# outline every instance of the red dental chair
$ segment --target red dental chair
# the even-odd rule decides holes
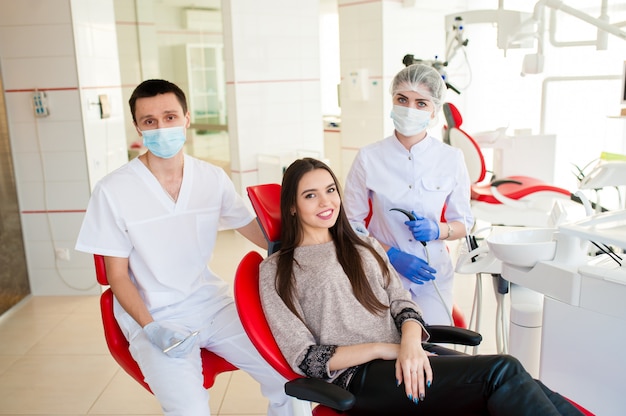
[[[571,192],[565,189],[554,186],[532,177],[519,175],[496,179],[483,183],[487,172],[483,155],[481,149],[473,138],[461,129],[462,119],[461,115],[457,108],[451,103],[443,103],[443,109],[447,124],[444,135],[447,143],[462,150],[472,184],[471,189],[472,208],[477,218],[496,224],[511,226],[548,226],[549,213],[554,203],[555,198],[569,200],[575,199]]]
[[[320,403],[311,413],[301,409],[301,416],[309,414],[316,416],[330,416],[339,415],[341,411],[349,410],[354,404],[355,398],[351,393],[338,386],[316,379],[303,377],[293,371],[283,356],[273,337],[262,308],[259,290],[259,266],[263,259],[257,251],[251,251],[243,258],[238,267],[235,275],[234,290],[235,301],[244,329],[263,358],[278,372],[289,381],[285,385],[285,392],[291,396],[309,402]]]
[[[264,184],[253,186],[247,188],[249,198],[255,211],[262,230],[268,243],[268,252],[273,253],[279,249],[280,241],[280,193],[281,185],[275,183],[271,184]],[[454,326],[461,328],[467,328],[467,324],[464,316],[460,309],[455,305],[453,305],[452,314]]]
[[[354,403],[354,396],[349,392],[339,387],[320,380],[304,377],[294,372],[284,358],[273,337],[262,308],[259,290],[259,265],[263,259],[259,252],[253,251],[245,256],[236,271],[234,287],[235,301],[243,326],[253,344],[269,364],[289,380],[285,386],[286,393],[301,400],[320,404],[313,409],[313,416],[335,416],[346,410],[349,415],[349,410]],[[262,229],[269,243],[270,254],[279,248],[280,226],[280,184],[266,184],[248,187],[248,194]],[[429,326],[428,330],[434,342],[468,345],[478,345],[482,339],[481,335],[473,331],[449,326]]]
[[[110,352],[117,363],[133,378],[147,390],[151,392],[138,365],[130,354],[128,342],[117,322],[113,312],[113,293],[109,287],[102,294],[100,300],[101,312],[105,339]],[[208,389],[213,386],[217,375],[224,372],[237,370],[237,368],[219,356],[205,349],[201,349],[201,354],[203,366],[204,383],[204,387]],[[98,283],[105,287],[109,285],[105,266],[104,257],[100,255],[94,255],[96,275]]]

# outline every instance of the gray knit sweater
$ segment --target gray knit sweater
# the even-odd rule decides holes
[[[365,271],[375,295],[383,304],[391,306],[389,310],[381,315],[374,315],[362,306],[353,295],[351,284],[337,259],[334,242],[296,248],[294,258],[297,262],[294,268],[296,298],[294,304],[304,322],[291,312],[279,297],[275,288],[275,281],[278,255],[272,255],[260,265],[260,291],[263,307],[270,327],[280,349],[294,371],[312,377],[324,379],[346,387],[355,368],[330,372],[327,365],[337,346],[376,342],[400,343],[400,327],[407,318],[422,323],[420,308],[411,300],[409,292],[404,289],[393,267],[389,264],[383,248],[372,238],[364,237],[387,261],[391,276],[389,285],[385,286],[384,277],[376,260],[366,249],[358,247],[363,256]]]

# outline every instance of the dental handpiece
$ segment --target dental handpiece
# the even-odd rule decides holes
[[[177,341],[173,344],[163,350],[163,353],[166,353],[177,347],[190,338],[197,336],[199,333],[199,331],[195,331],[193,332],[183,339]]]
[[[411,212],[407,210],[400,208],[391,208],[390,211],[397,211],[402,213],[411,221],[415,221],[416,219],[415,215]],[[422,244],[425,248],[427,244],[425,241],[420,241],[421,245]],[[427,257],[428,256],[428,252],[426,252]]]

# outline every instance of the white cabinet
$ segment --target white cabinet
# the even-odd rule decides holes
[[[226,124],[225,84],[222,45],[200,44],[189,44],[176,47],[177,72],[180,86],[186,92],[191,120],[195,124]]]

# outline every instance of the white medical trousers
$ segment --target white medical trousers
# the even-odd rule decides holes
[[[285,379],[265,362],[246,335],[239,318],[233,301],[215,313],[190,315],[187,311],[170,316],[169,322],[183,323],[192,331],[200,329],[198,345],[207,348],[249,374],[260,383],[262,393],[269,401],[268,416],[286,416],[291,414],[290,399],[284,392]],[[139,328],[132,339],[130,351],[142,370],[146,381],[161,404],[164,414],[170,416],[210,416],[209,401],[209,393],[203,386],[202,366],[199,348],[187,357],[181,358],[172,358],[163,353],[151,343],[143,331]]]

